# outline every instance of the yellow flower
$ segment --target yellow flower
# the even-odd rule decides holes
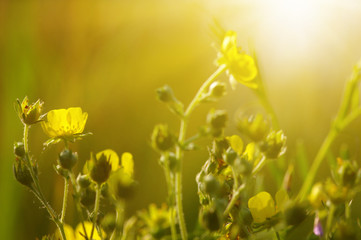
[[[54,138],[63,138],[72,137],[75,135],[81,134],[83,132],[87,119],[88,115],[86,112],[82,112],[82,109],[78,107],[73,108],[52,110],[48,112],[45,121],[42,122],[42,127],[44,131],[49,137]]]
[[[82,223],[79,223],[76,228],[74,232],[74,230],[70,225],[64,224],[64,229],[65,235],[67,240],[85,240],[84,236],[87,236],[87,239],[89,239],[92,231],[93,223],[92,223],[88,221],[84,221],[84,227],[83,229],[83,227]],[[92,240],[101,240],[102,238],[100,237],[98,232],[96,228],[94,228],[94,230]],[[57,230],[55,235],[55,239],[61,239],[60,235],[59,230]],[[106,233],[102,230],[102,236],[105,237]],[[85,235],[84,231],[84,228],[86,233]]]
[[[237,46],[236,39],[236,33],[233,31],[228,31],[225,36],[222,43],[220,51],[218,55],[217,63],[219,66],[224,65],[226,66],[227,72],[230,76],[230,81],[233,88],[237,82],[238,82],[251,88],[257,88],[258,86],[257,81],[254,81],[258,73],[256,65],[254,59],[250,56],[241,51]]]
[[[237,135],[233,135],[229,137],[226,137],[226,138],[228,141],[232,149],[239,155],[241,155],[243,152],[243,148],[244,144],[241,138]]]
[[[261,192],[249,199],[248,204],[248,206],[250,210],[255,223],[261,223],[277,214],[279,211],[283,211],[284,208],[286,203],[289,199],[288,195],[285,190],[281,189],[276,194],[277,209],[275,203],[272,197],[269,193],[265,192]]]

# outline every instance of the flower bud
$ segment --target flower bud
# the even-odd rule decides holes
[[[131,198],[134,194],[135,190],[135,183],[133,179],[121,169],[119,169],[112,174],[109,180],[109,189],[110,193],[114,196],[119,199],[127,199]]]
[[[209,210],[204,210],[201,215],[201,219],[202,223],[203,226],[210,231],[217,231],[220,227],[221,225],[219,217],[217,211],[216,211],[212,209],[207,209]]]
[[[225,163],[226,161],[229,165],[233,165],[233,164],[238,155],[231,147],[227,149],[225,156]]]
[[[156,90],[157,98],[162,102],[167,103],[176,101],[176,99],[172,90],[170,86],[166,85],[162,86],[164,87],[159,88]]]
[[[162,165],[168,164],[169,168],[171,172],[177,172],[179,169],[179,162],[176,156],[173,152],[170,152],[167,156],[163,155],[161,156],[160,161]]]
[[[99,184],[101,184],[108,180],[110,173],[112,169],[112,166],[110,162],[110,157],[108,158],[107,159],[106,155],[102,154],[98,157],[96,157],[93,153],[91,159],[90,177],[92,180]]]
[[[291,204],[287,206],[284,212],[285,220],[288,226],[289,225],[296,225],[300,224],[303,220],[305,220],[307,216],[306,209],[302,206],[298,204]]]
[[[60,164],[62,168],[69,170],[73,169],[72,168],[76,163],[78,159],[78,156],[76,152],[73,153],[71,150],[67,149],[64,149],[59,155],[59,164]]]
[[[225,84],[217,81],[211,84],[209,88],[209,94],[210,96],[215,98],[219,98],[225,95],[226,91],[226,87]]]
[[[79,174],[76,180],[78,184],[81,188],[87,188],[91,183],[91,182],[88,175],[81,175]]]
[[[256,142],[260,141],[265,138],[270,129],[270,124],[268,120],[264,118],[265,117],[261,114],[255,114],[257,115],[252,115],[248,117],[241,117],[237,122],[237,126],[239,131],[244,134],[248,136],[251,139]]]
[[[22,159],[16,158],[15,163],[14,161],[13,169],[14,175],[17,181],[26,186],[31,187],[32,182],[33,184],[33,178],[32,180],[31,174],[29,170]]]
[[[227,112],[223,110],[216,110],[212,109],[209,113],[207,117],[207,120],[213,129],[223,129],[226,125],[228,118]]]
[[[346,160],[342,160],[337,172],[340,177],[342,186],[348,187],[352,187],[354,184],[356,180],[357,176],[357,171],[356,167],[352,165],[350,161]]]
[[[14,145],[14,152],[16,156],[20,157],[24,157],[25,153],[24,145],[23,142],[16,142]]]
[[[160,125],[156,125],[153,131],[152,136],[152,145],[156,150],[163,151],[168,151],[172,149],[175,145],[176,143],[176,139],[174,135],[170,132],[167,125],[163,125],[159,124]]]
[[[19,117],[24,124],[31,125],[36,123],[40,121],[41,119],[40,120],[41,115],[43,102],[39,100],[36,101],[36,102],[29,105],[29,101],[27,97],[25,97],[21,104],[18,98],[15,104],[15,109],[19,116]]]
[[[277,158],[281,156],[285,153],[286,149],[286,137],[281,129],[278,131],[271,131],[267,136],[265,140],[261,143],[260,147],[261,151],[265,154],[267,158]]]
[[[204,180],[204,192],[210,195],[216,195],[218,193],[220,186],[220,185],[217,179],[212,175],[207,175],[206,177],[205,175],[203,182]]]

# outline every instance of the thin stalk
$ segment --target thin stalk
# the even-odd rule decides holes
[[[305,199],[311,188],[318,170],[322,162],[330,148],[335,138],[337,137],[338,133],[333,127],[325,139],[315,158],[307,176],[302,186],[297,198],[301,201]]]
[[[73,196],[75,201],[76,209],[78,213],[81,218],[81,222],[84,234],[86,235],[84,236],[88,236],[87,233],[84,223],[84,215],[80,205],[79,196],[80,187],[76,182],[75,176],[74,176],[73,172],[69,171],[70,182],[71,182],[73,188],[74,194]]]
[[[183,152],[181,147],[177,145],[176,150],[176,157],[179,162],[179,170],[175,174],[175,183],[176,205],[177,211],[180,229],[182,240],[188,240],[188,235],[185,222],[183,210],[182,197],[182,164]],[[185,111],[184,116],[181,120],[180,127],[178,142],[183,145],[185,139],[188,123],[188,119],[190,115],[199,102],[201,96],[209,86],[219,75],[225,71],[226,67],[225,65],[221,65],[203,84],[200,88],[195,96]]]
[[[235,204],[239,198],[241,193],[246,186],[246,184],[241,184],[243,185],[239,186],[237,190],[233,192],[233,196],[232,196],[231,200],[226,208],[226,209],[223,214],[224,217],[227,217],[230,212]]]
[[[124,202],[122,201],[117,201],[116,204],[116,226],[109,240],[111,240],[120,239],[119,236],[122,231],[123,224],[124,220]]]
[[[171,179],[171,174],[169,166],[169,154],[167,151],[165,154],[164,152],[165,164],[164,168],[165,176],[166,180],[168,189],[169,207],[169,213],[170,211],[169,219],[170,223],[172,240],[176,240],[177,238],[177,233],[174,216],[174,203],[175,201],[173,192],[174,186],[173,182],[174,182],[172,178]]]
[[[63,223],[64,223],[65,213],[66,215],[67,203],[68,199],[69,185],[69,179],[66,177],[64,177],[64,191],[63,202],[61,215],[60,222]]]
[[[351,215],[351,208],[352,200],[348,202],[345,202],[345,216],[346,220],[350,219]]]
[[[96,195],[94,207],[93,216],[93,225],[90,237],[91,240],[93,237],[94,231],[97,219],[100,203],[101,188],[100,184],[97,184],[96,189]]]
[[[327,220],[326,227],[326,236],[328,236],[331,230],[333,220],[336,208],[336,207],[333,203],[330,208],[330,209]]]
[[[31,176],[35,186],[35,189],[33,189],[34,194],[45,208],[48,212],[50,216],[52,221],[55,223],[59,230],[62,240],[66,240],[66,238],[64,230],[63,225],[59,220],[55,212],[48,203],[45,198],[41,190],[38,179],[34,172],[34,171],[29,155],[28,138],[29,126],[26,124],[24,124],[24,135],[23,139],[25,154],[25,159],[26,163],[28,166],[30,173]]]

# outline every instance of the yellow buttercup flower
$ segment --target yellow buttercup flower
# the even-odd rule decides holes
[[[281,189],[276,194],[276,200],[277,206],[276,208],[275,202],[271,195],[267,192],[261,192],[249,199],[248,204],[248,206],[250,210],[255,223],[261,223],[277,214],[279,211],[283,211],[284,207],[286,203],[289,199],[287,192],[285,190]]]
[[[86,112],[82,112],[82,109],[78,107],[72,107],[74,108],[62,109],[58,109],[49,111],[45,119],[42,123],[42,127],[44,131],[49,137],[54,138],[59,138],[65,137],[63,138],[71,137],[75,135],[80,134],[83,132],[87,119],[88,115]]]
[[[233,31],[228,31],[225,36],[222,43],[220,51],[218,55],[217,64],[220,66],[225,64],[227,72],[230,76],[230,81],[233,88],[237,82],[238,82],[251,88],[257,88],[259,84],[254,80],[258,73],[256,65],[254,59],[250,56],[241,51],[237,46],[236,40],[237,34]]]

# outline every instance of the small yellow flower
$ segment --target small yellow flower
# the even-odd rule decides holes
[[[241,51],[237,46],[236,37],[236,33],[233,31],[228,31],[225,36],[222,43],[220,51],[218,55],[217,63],[219,66],[226,65],[227,72],[230,76],[230,81],[233,88],[237,82],[242,84],[251,88],[257,88],[259,84],[254,80],[258,73],[256,65],[254,59],[250,56]]]
[[[239,155],[241,155],[243,153],[243,149],[244,145],[243,140],[237,135],[233,135],[225,138],[228,140],[228,141],[232,149]]]
[[[42,127],[44,131],[49,137],[54,138],[63,138],[72,137],[83,132],[87,119],[88,115],[86,112],[82,112],[82,109],[78,107],[72,107],[74,108],[52,110],[48,112],[45,121],[42,122]]]
[[[289,199],[287,192],[285,190],[281,189],[276,194],[276,198],[277,208],[274,201],[274,200],[270,194],[266,192],[261,192],[249,199],[248,204],[248,206],[250,210],[255,223],[261,223],[277,214],[278,212],[283,211],[286,204],[286,203]]]

